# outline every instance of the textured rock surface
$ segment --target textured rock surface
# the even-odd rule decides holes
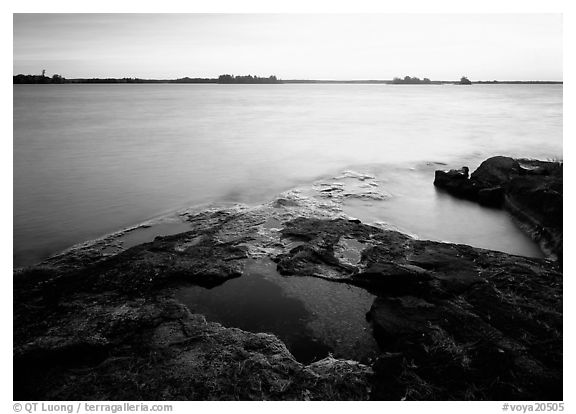
[[[255,209],[240,207],[223,210],[209,210],[188,216],[194,230],[182,234],[157,238],[152,242],[134,247],[112,257],[102,257],[93,249],[84,246],[78,251],[49,260],[39,266],[15,271],[14,279],[14,398],[22,400],[102,400],[295,399],[299,400],[366,399],[370,398],[372,369],[355,361],[340,360],[329,357],[309,365],[298,363],[282,342],[273,335],[247,332],[207,322],[203,316],[191,314],[185,306],[173,299],[173,288],[190,283],[210,287],[241,275],[248,259],[270,254],[281,248],[278,233],[270,224],[281,223],[274,215],[291,218],[296,208],[302,214],[314,214],[314,205],[303,207],[297,195],[287,196],[287,208],[277,201]],[[315,214],[328,214],[319,209]]]
[[[240,206],[184,213],[193,230],[178,235],[162,237],[107,258],[89,245],[49,260],[38,266],[14,272],[14,398],[50,400],[309,399],[500,399],[562,399],[562,275],[557,262],[532,259],[460,245],[417,240],[403,234],[345,218],[336,200],[307,198],[290,191],[269,204],[253,207]],[[206,321],[202,315],[193,314],[174,298],[174,289],[187,284],[214,286],[242,276],[248,260],[270,258],[287,279],[308,276],[359,286],[377,296],[367,315],[382,354],[370,366],[332,357],[307,365],[297,362],[279,339],[272,335],[247,332]]]
[[[370,391],[368,379],[372,369],[352,361],[337,360],[330,358],[305,366],[295,361],[282,342],[272,335],[251,333],[206,322],[202,315],[193,315],[182,305],[166,297],[141,298],[128,300],[114,295],[91,295],[89,300],[79,295],[59,304],[63,309],[59,312],[52,312],[44,323],[47,329],[39,331],[36,336],[16,349],[14,358],[15,380],[15,399],[78,400],[121,400],[292,399],[367,399]]]
[[[562,369],[562,276],[555,264],[543,260],[531,259],[459,245],[416,240],[399,233],[383,230],[352,221],[332,220],[297,219],[287,224],[282,232],[285,237],[303,241],[302,245],[277,258],[279,270],[290,275],[313,275],[362,286],[378,296],[368,315],[372,322],[375,336],[383,352],[394,354],[403,361],[402,373],[393,379],[385,378],[374,394],[382,398],[392,398],[395,389],[397,398],[470,399],[561,399]],[[334,245],[339,238],[353,238],[366,245],[358,266],[343,265],[333,255]],[[376,375],[388,376],[375,364]]]
[[[479,202],[484,205],[504,208],[514,215],[533,239],[540,243],[544,250],[562,262],[563,244],[562,218],[563,208],[563,163],[511,158],[498,156],[485,161],[468,178],[468,168],[464,166],[462,170],[436,171],[434,185],[456,196]]]

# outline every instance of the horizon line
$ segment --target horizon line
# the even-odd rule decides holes
[[[210,77],[196,76],[192,77],[188,75],[187,76],[172,78],[153,78],[133,76],[112,77],[108,76],[104,77],[74,77],[68,78],[56,73],[51,76],[43,76],[47,78],[51,78],[55,75],[61,76],[63,79],[72,81],[91,80],[106,80],[110,79],[119,80],[127,79],[162,82],[163,81],[174,81],[184,79],[218,80],[219,75],[215,77]],[[276,76],[279,83],[284,82],[391,82],[395,79],[405,79],[397,76],[387,79],[345,79],[323,78],[280,78],[275,75],[261,76],[248,74],[249,75],[231,75],[234,76],[252,76],[256,78],[266,79],[272,76]],[[481,82],[546,82],[563,83],[563,79],[559,80],[555,79],[481,79],[473,80],[468,76],[463,76],[469,79],[472,83]],[[438,80],[430,79],[431,82],[456,82],[460,79],[456,78],[451,80],[443,79]],[[31,76],[42,77],[42,74],[29,74],[19,73],[12,76]],[[427,78],[425,77],[419,79],[422,80]]]

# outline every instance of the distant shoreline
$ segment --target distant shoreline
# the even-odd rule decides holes
[[[394,80],[333,80],[311,79],[289,79],[283,80],[274,78],[261,78],[255,77],[251,79],[242,76],[242,80],[223,80],[219,78],[195,78],[161,79],[119,78],[85,78],[67,79],[57,75],[50,77],[35,75],[13,75],[13,84],[375,84],[398,85],[459,85],[461,81],[430,81],[426,83],[399,83]],[[471,84],[487,84],[491,85],[496,84],[563,84],[563,81],[502,80],[504,81],[491,80],[493,81],[471,81]]]
[[[397,83],[391,80],[315,80],[286,80],[282,83],[300,83],[305,84],[309,83],[334,84],[379,84],[402,85],[431,85],[460,84],[460,81],[432,81],[429,83],[418,83],[414,84],[406,83]],[[563,81],[472,81],[471,84],[563,84]]]

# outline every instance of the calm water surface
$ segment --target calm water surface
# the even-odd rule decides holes
[[[378,347],[372,335],[372,330],[365,317],[374,300],[374,296],[363,289],[341,283],[336,283],[313,277],[283,277],[276,270],[276,264],[268,259],[250,262],[241,278],[231,280],[210,290],[196,286],[184,287],[177,292],[176,298],[186,304],[192,312],[202,314],[210,321],[215,321],[229,327],[237,327],[248,331],[273,333],[281,339],[297,360],[307,363],[321,359],[332,353],[335,357],[351,359],[367,362],[377,354]]]
[[[452,167],[467,165],[474,169],[483,159],[496,154],[546,159],[562,157],[562,85],[477,85],[471,86],[359,85],[14,85],[14,264],[29,264],[78,243],[186,206],[217,201],[261,202],[286,189],[336,174],[350,167],[375,171],[393,197],[380,203],[348,203],[350,213],[370,221],[388,221],[422,237],[453,241],[529,255],[539,255],[534,246],[519,232],[513,233],[506,213],[489,210],[444,196],[433,189],[433,162],[443,162]]]

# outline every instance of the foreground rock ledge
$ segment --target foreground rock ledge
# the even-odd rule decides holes
[[[243,206],[188,214],[193,230],[137,246],[109,258],[94,251],[70,252],[14,274],[14,398],[20,400],[252,400],[273,399],[290,400],[399,399],[550,400],[562,399],[562,276],[556,263],[458,245],[411,239],[406,235],[346,219],[332,203],[289,193],[269,204],[251,208]],[[207,322],[202,315],[194,315],[172,297],[175,288],[189,283],[211,287],[240,276],[248,260],[274,259],[279,272],[287,277],[311,276],[362,287],[378,296],[367,312],[382,353],[372,366],[330,357],[307,366],[297,362],[279,339],[270,334],[252,333]]]

